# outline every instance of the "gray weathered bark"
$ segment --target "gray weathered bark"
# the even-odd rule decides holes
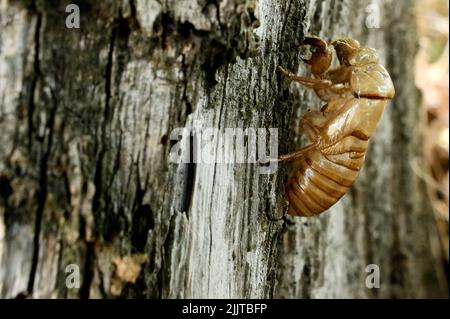
[[[65,1],[26,1],[0,0],[0,296],[5,297],[143,297],[155,298],[276,297],[300,298],[331,297],[446,297],[446,286],[435,244],[432,216],[421,180],[411,170],[411,162],[420,160],[419,95],[414,85],[413,61],[416,50],[412,1],[375,1],[381,9],[381,29],[369,29],[365,25],[367,1],[237,0],[164,0],[80,1],[81,29],[66,29]],[[300,43],[307,33],[330,39],[340,35],[349,35],[378,50],[397,87],[397,96],[385,112],[367,157],[367,162],[355,187],[334,207],[316,219],[282,218],[286,205],[281,195],[287,167],[280,166],[276,174],[260,175],[256,164],[174,164],[169,162],[170,134],[175,127],[187,127],[199,133],[207,127],[279,128],[280,153],[299,147],[298,117],[308,109],[321,107],[311,93],[282,79],[275,71],[277,64],[304,74],[308,71],[300,63]],[[367,289],[365,282],[367,264],[378,264],[381,272],[381,289]],[[82,283],[80,289],[68,289],[65,282],[69,263],[80,266]],[[183,144],[182,154],[190,150]]]

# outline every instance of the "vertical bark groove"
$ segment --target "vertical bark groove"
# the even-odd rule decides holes
[[[51,146],[49,141],[48,149],[41,161],[39,176],[39,190],[37,194],[37,205],[34,230],[33,248],[33,252],[27,290],[28,294],[32,294],[39,255],[40,239],[40,233],[43,213],[45,202],[47,195],[47,162]],[[36,12],[36,26],[34,40],[34,75],[31,84],[30,91],[30,98],[28,112],[28,136],[29,150],[33,142],[33,116],[35,108],[35,95],[36,87],[40,74],[40,67],[39,58],[42,15],[35,7],[34,9]]]

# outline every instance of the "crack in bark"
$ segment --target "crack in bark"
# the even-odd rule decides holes
[[[105,96],[105,106],[103,114],[104,121],[103,121],[101,129],[101,140],[104,141],[106,134],[106,130],[110,111],[111,89],[112,76],[113,58],[115,42],[118,30],[117,31],[118,26],[117,25],[113,27],[110,38],[108,56],[104,74],[105,82],[105,88],[104,92]],[[98,214],[102,215],[101,209],[103,209],[101,201],[101,197],[103,189],[102,185],[103,181],[103,162],[106,151],[105,143],[100,143],[98,157],[96,163],[94,179],[95,191],[92,202],[92,211],[98,222],[99,217]],[[80,298],[89,298],[89,292],[93,277],[95,260],[95,253],[92,242],[86,242],[86,249],[85,266],[82,287],[80,291]],[[103,237],[103,232],[99,232],[98,236]]]
[[[90,288],[94,275],[95,259],[95,251],[94,242],[86,242],[86,253],[82,286],[81,284],[79,295],[81,300],[82,299],[87,299],[89,298]]]
[[[33,252],[27,290],[28,294],[32,294],[39,255],[39,240],[43,210],[47,193],[47,182],[46,178],[47,164],[42,158],[40,166],[39,191],[37,196],[38,206],[36,211],[36,215],[34,231],[33,248]],[[28,121],[28,148],[31,150],[33,132],[33,116],[35,108],[35,103],[34,101],[37,82],[40,76],[40,63],[39,59],[40,43],[40,35],[42,20],[42,12],[41,14],[34,5],[33,9],[36,13],[36,25],[34,39],[35,50],[34,51],[34,75],[32,81],[30,90],[31,90],[29,102]]]
[[[191,204],[194,192],[194,188],[196,175],[196,169],[197,165],[191,161],[191,163],[186,164],[187,168],[186,176],[185,179],[184,200],[182,206],[182,210],[187,216],[188,218]],[[190,137],[191,140],[190,151],[192,155],[193,149],[193,145],[192,145],[194,141],[193,137]]]
[[[40,236],[45,205],[48,193],[48,178],[47,174],[48,168],[48,163],[52,148],[53,140],[53,135],[56,113],[58,107],[56,95],[53,89],[49,87],[53,103],[53,107],[50,111],[49,118],[45,128],[48,130],[47,148],[40,161],[39,176],[38,206],[36,212],[36,217],[34,237],[33,248],[33,255],[28,286],[27,290],[29,294],[33,293],[35,278],[39,259],[40,241]],[[45,138],[44,136],[43,144],[45,144]]]
[[[150,175],[146,174],[144,187],[141,187],[141,179],[139,167],[136,170],[136,190],[132,210],[130,237],[131,245],[132,249],[138,252],[144,252],[148,237],[149,230],[153,229],[155,225],[154,214],[149,204],[144,204],[145,189],[147,189],[149,181],[149,176]]]
[[[221,21],[220,12],[220,3],[216,0],[215,0],[213,4],[216,6],[216,18],[220,28],[222,35],[225,31],[225,27]]]
[[[187,217],[189,217],[189,212],[194,190],[195,181],[197,164],[194,161],[194,139],[192,135],[190,135],[190,143],[189,141],[190,151],[189,149],[190,158],[189,163],[185,164],[186,166],[186,172],[184,180],[184,196],[182,204],[182,211],[185,212]],[[184,85],[183,90],[182,100],[185,105],[185,123],[187,122],[188,116],[192,111],[192,106],[189,101],[187,93],[188,87],[188,71],[187,73],[188,66],[186,63],[186,58],[184,54],[182,54],[181,69],[183,76]]]
[[[137,29],[140,29],[141,27],[137,18],[137,12],[136,7],[135,0],[129,0],[130,11],[132,23],[132,25],[135,25]]]
[[[36,27],[34,37],[34,43],[35,47],[34,54],[34,60],[33,64],[34,72],[33,78],[31,82],[30,93],[28,106],[28,148],[31,149],[33,134],[33,117],[36,106],[34,101],[37,82],[40,76],[40,63],[39,59],[40,43],[40,33],[42,21],[42,13],[38,11],[35,5],[33,7],[33,11],[35,11],[37,16],[36,19]]]
[[[157,273],[157,284],[158,288],[157,290],[159,294],[156,298],[166,298],[166,296],[163,296],[164,288],[165,284],[164,279],[164,272],[171,269],[165,269],[166,260],[170,257],[169,253],[171,249],[171,238],[174,227],[173,222],[175,219],[175,214],[172,214],[169,221],[168,226],[167,232],[166,232],[164,240],[161,247],[162,248],[161,259],[161,263]],[[170,279],[168,285],[170,288]]]
[[[110,111],[111,89],[112,76],[113,58],[115,42],[117,34],[117,26],[114,26],[111,33],[109,47],[107,64],[106,64],[104,77],[105,79],[105,88],[104,92],[105,96],[105,106],[103,116],[104,120],[102,124],[100,136],[102,141],[106,138],[106,130]],[[92,207],[94,214],[98,213],[99,209],[101,209],[101,199],[103,176],[103,162],[104,156],[106,152],[105,143],[100,143],[98,156],[96,164],[95,174],[94,179],[95,191],[92,204]]]

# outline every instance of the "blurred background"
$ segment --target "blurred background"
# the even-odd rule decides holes
[[[449,235],[448,231],[449,221],[449,2],[445,0],[427,0],[418,2],[417,11],[419,42],[419,49],[416,61],[416,82],[422,93],[422,107],[424,115],[425,128],[424,132],[423,147],[426,163],[426,168],[415,167],[416,172],[425,180],[432,203],[437,227],[439,232],[442,249],[448,277],[449,247]]]

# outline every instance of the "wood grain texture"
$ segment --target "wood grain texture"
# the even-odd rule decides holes
[[[416,45],[414,33],[403,35],[406,29],[413,28],[410,5],[383,1],[383,29],[369,30],[363,26],[365,3],[359,1],[241,0],[213,1],[191,0],[80,1],[81,29],[65,29],[65,2],[0,0],[0,297],[69,298],[145,297],[149,298],[280,297],[409,297],[445,295],[440,288],[441,270],[430,243],[431,214],[420,180],[413,175],[407,162],[419,156],[417,92],[414,87],[412,63]],[[282,194],[286,169],[281,166],[276,175],[260,175],[254,165],[176,165],[168,162],[171,130],[179,126],[199,130],[208,127],[279,127],[280,154],[294,146],[297,124],[291,120],[317,104],[309,93],[289,86],[275,72],[277,64],[296,71],[299,64],[299,43],[307,32],[330,38],[339,33],[352,36],[383,51],[383,59],[402,88],[391,110],[383,118],[367,164],[355,189],[331,213],[310,222],[279,219],[287,209]],[[383,272],[381,289],[375,293],[364,287],[364,265],[378,262]],[[116,268],[122,260],[139,260],[145,256],[135,283],[126,282]],[[65,288],[65,266],[76,263],[81,269],[82,284],[80,289]]]

